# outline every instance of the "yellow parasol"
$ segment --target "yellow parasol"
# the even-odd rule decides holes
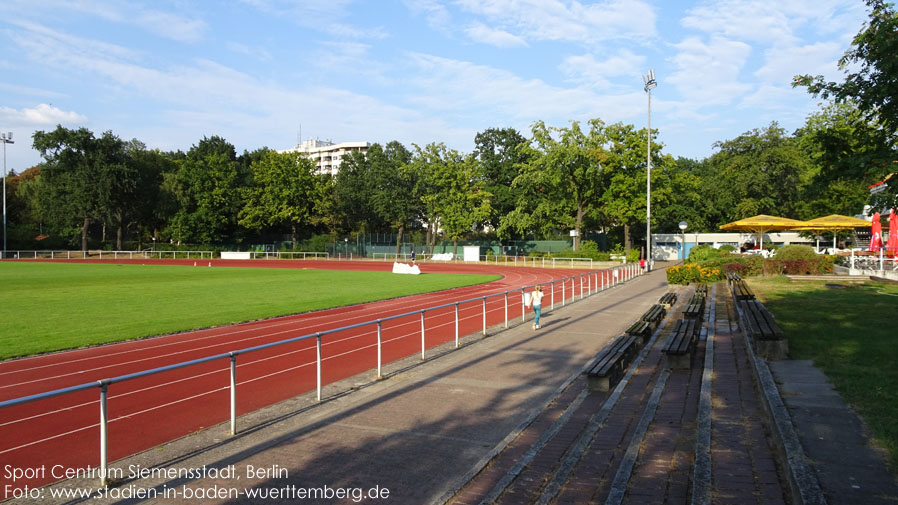
[[[771,231],[792,230],[799,229],[805,225],[805,222],[781,217],[765,215],[759,215],[747,218],[722,225],[720,228],[729,231],[751,231],[758,234],[759,238],[759,245],[763,250],[763,233]]]
[[[846,230],[863,227],[870,227],[872,223],[862,219],[846,216],[834,214],[829,216],[813,219],[805,222],[805,226],[798,229],[804,231],[829,231],[833,232],[834,236],[833,248],[836,249],[836,232]]]

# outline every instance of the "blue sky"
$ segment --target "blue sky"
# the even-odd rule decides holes
[[[659,85],[652,93],[652,123],[667,154],[701,159],[714,153],[713,143],[777,121],[791,133],[820,102],[789,83],[796,73],[823,74],[833,80],[842,76],[836,65],[867,17],[862,0],[713,0],[679,1],[615,0],[594,2],[561,0],[285,0],[204,1],[162,0],[4,0],[0,16],[0,130],[14,132],[15,144],[7,147],[8,169],[20,171],[41,161],[30,142],[33,131],[85,126],[97,134],[109,130],[124,139],[138,138],[151,148],[187,150],[204,136],[221,135],[241,151],[265,146],[280,150],[294,146],[299,136],[324,140],[416,143],[445,142],[449,147],[470,153],[475,133],[491,127],[514,127],[528,136],[534,120],[558,127],[598,117],[607,123],[622,122],[644,128],[648,107],[641,76],[653,68]]]

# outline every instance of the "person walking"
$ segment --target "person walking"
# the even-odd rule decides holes
[[[533,308],[534,314],[533,330],[541,328],[540,324],[541,310],[541,301],[544,295],[541,286],[537,285],[531,295],[531,303]]]

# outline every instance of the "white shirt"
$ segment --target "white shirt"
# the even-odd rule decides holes
[[[541,300],[544,295],[545,294],[541,291],[536,291],[536,290],[532,293],[531,297],[533,307],[534,306],[541,306]]]

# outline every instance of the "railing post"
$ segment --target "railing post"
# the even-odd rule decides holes
[[[581,301],[584,297],[583,290],[583,277],[582,273],[579,277],[580,283],[580,293]]]
[[[108,485],[108,470],[107,465],[108,443],[108,411],[107,407],[108,385],[105,381],[99,381],[100,387],[100,398],[99,402],[100,410],[100,485],[104,487]]]
[[[459,346],[459,303],[455,301],[455,347],[458,348]]]
[[[421,317],[420,321],[421,325],[421,360],[425,360],[425,311],[421,310]]]
[[[377,375],[376,379],[382,379],[382,322],[379,318],[377,321]]]
[[[322,393],[322,343],[321,334],[319,331],[316,335],[316,349],[317,353],[316,364],[316,371],[317,393],[317,401],[320,402],[322,396],[321,391]]]
[[[562,285],[562,307],[564,307],[566,303],[566,282],[563,280],[561,281]]]
[[[487,315],[486,298],[485,295],[482,299],[483,319],[483,326],[482,333],[485,337],[487,334]]]
[[[552,311],[556,310],[555,309],[555,281],[552,281]]]
[[[232,436],[237,434],[236,427],[236,364],[237,356],[232,352],[230,353],[230,433]]]
[[[509,327],[508,308],[508,292],[507,290],[504,294],[504,327],[507,328]]]
[[[521,297],[522,302],[521,306],[522,310],[522,323],[526,321],[525,304],[524,305],[525,289],[521,287],[521,291],[522,299]]]

